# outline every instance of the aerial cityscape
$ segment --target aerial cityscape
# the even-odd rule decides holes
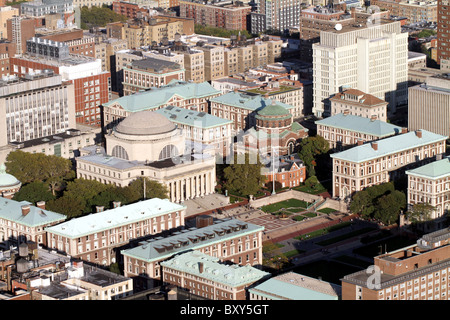
[[[259,315],[269,314],[272,301],[399,300],[450,300],[450,287],[450,117],[450,2],[446,0],[7,0],[0,0],[0,300],[104,300],[173,302],[182,307],[171,310],[180,316]],[[230,302],[216,306],[205,301]]]

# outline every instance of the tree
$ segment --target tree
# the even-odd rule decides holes
[[[90,8],[83,6],[81,9],[81,28],[85,30],[89,29],[93,27],[105,27],[108,23],[117,22],[127,22],[127,17],[123,15],[118,14],[106,6],[99,7],[93,6]]]
[[[83,214],[86,204],[83,199],[71,196],[64,196],[57,199],[49,201],[46,205],[46,208],[51,211],[57,212],[65,215],[69,218],[79,217]]]
[[[299,150],[298,154],[304,163],[307,171],[308,176],[312,176],[316,175],[315,167],[320,164],[321,165],[326,163],[326,158],[323,156],[328,153],[329,149],[329,144],[323,137],[319,136],[311,136],[313,137],[308,137],[302,140],[299,145]]]
[[[57,178],[62,180],[73,176],[72,163],[69,159],[67,159],[53,155],[47,155],[40,153],[35,154],[21,151],[22,150],[16,150],[8,154],[6,163],[7,171],[24,184],[36,181],[45,181],[51,178],[53,179]]]
[[[261,172],[263,165],[257,155],[245,153],[244,155],[240,154],[234,156],[234,162],[224,169],[225,188],[232,192],[236,192],[242,196],[255,195],[261,188],[265,182],[266,178]],[[256,162],[252,160],[256,158]]]
[[[146,199],[155,198],[159,198],[164,199],[168,198],[169,191],[166,186],[156,181],[150,179],[146,177],[143,178],[141,177],[131,182],[127,188],[131,191],[134,196],[132,197],[133,202],[140,200],[144,198],[144,179],[145,179],[145,189]]]
[[[425,222],[430,221],[432,218],[432,214],[436,209],[435,207],[428,203],[417,203],[412,206],[412,207],[407,213],[408,220],[412,223]]]
[[[43,201],[47,202],[50,200],[56,199],[55,198],[49,189],[49,187],[46,183],[39,181],[35,181],[22,186],[18,192],[14,194],[13,200],[20,201],[28,201],[32,203],[35,203],[39,201]]]
[[[406,197],[404,193],[395,189],[393,192],[383,196],[378,199],[377,204],[377,209],[374,215],[375,219],[382,221],[384,224],[389,225],[397,221],[399,217],[400,211],[406,207]]]

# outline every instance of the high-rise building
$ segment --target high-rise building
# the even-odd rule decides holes
[[[407,33],[402,33],[400,22],[394,22],[383,19],[378,19],[373,22],[360,23],[356,25],[342,26],[330,31],[320,31],[320,42],[313,44],[313,69],[314,73],[313,112],[317,117],[329,116],[331,112],[331,104],[329,99],[335,94],[347,88],[357,89],[388,102],[388,115],[395,113],[397,105],[407,102],[408,68],[408,54]]]
[[[300,20],[300,1],[296,0],[255,0],[255,11],[250,14],[250,23],[251,33],[259,33],[264,32],[267,30],[277,30],[283,32],[289,29],[289,27],[295,26],[299,26]]]
[[[437,29],[437,38],[438,42],[437,53],[437,63],[441,65],[441,69],[450,70],[450,4],[448,0],[438,0]]]

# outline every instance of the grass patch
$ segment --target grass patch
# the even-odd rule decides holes
[[[301,240],[309,239],[323,235],[327,234],[334,231],[344,228],[350,225],[352,223],[350,222],[343,222],[336,225],[326,228],[317,230],[307,234],[296,237],[294,237],[294,239]]]
[[[340,236],[329,239],[315,243],[322,246],[324,246],[329,245],[334,243],[342,241],[353,237],[373,231],[373,228],[365,228],[357,230],[356,230],[352,232],[344,234]]]
[[[307,207],[308,203],[304,201],[296,199],[289,199],[287,200],[275,203],[261,207],[261,210],[267,213],[274,213],[281,210],[282,209],[297,208],[301,209],[300,208],[304,209]]]
[[[306,218],[302,215],[298,215],[291,218],[296,221],[301,221],[305,219]]]
[[[308,212],[301,215],[304,215],[302,216],[313,218],[311,217],[316,217],[317,215],[316,213],[312,212]]]
[[[324,208],[316,211],[327,214],[333,213],[338,211],[337,210],[330,208]]]
[[[295,250],[288,251],[283,254],[288,258],[292,258],[291,257],[295,256],[304,252],[305,251],[301,250],[293,249]]]

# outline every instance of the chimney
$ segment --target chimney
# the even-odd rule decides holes
[[[403,134],[408,132],[408,129],[406,127],[402,127],[401,133]]]
[[[30,212],[30,206],[28,205],[22,205],[21,207],[22,211],[22,215],[25,216]]]
[[[113,208],[117,208],[121,206],[121,202],[119,201],[114,201],[113,204]]]
[[[45,210],[45,208],[46,202],[44,201],[39,201],[37,202],[36,203],[36,207],[40,208],[41,209]]]
[[[104,211],[104,206],[96,206],[96,211],[97,213],[100,212]]]
[[[378,150],[378,143],[376,142],[372,142],[371,144],[372,148],[376,151]]]
[[[358,139],[357,144],[358,146],[363,145],[363,140],[362,139]]]
[[[203,273],[203,269],[204,265],[203,267],[203,262],[199,262],[198,264],[199,268],[199,273]]]
[[[345,109],[343,113],[345,115],[349,115],[350,113],[348,109]]]
[[[376,115],[372,115],[370,119],[372,122],[376,120],[377,120],[377,116]]]
[[[420,130],[416,130],[415,133],[418,138],[422,138],[422,131]]]

